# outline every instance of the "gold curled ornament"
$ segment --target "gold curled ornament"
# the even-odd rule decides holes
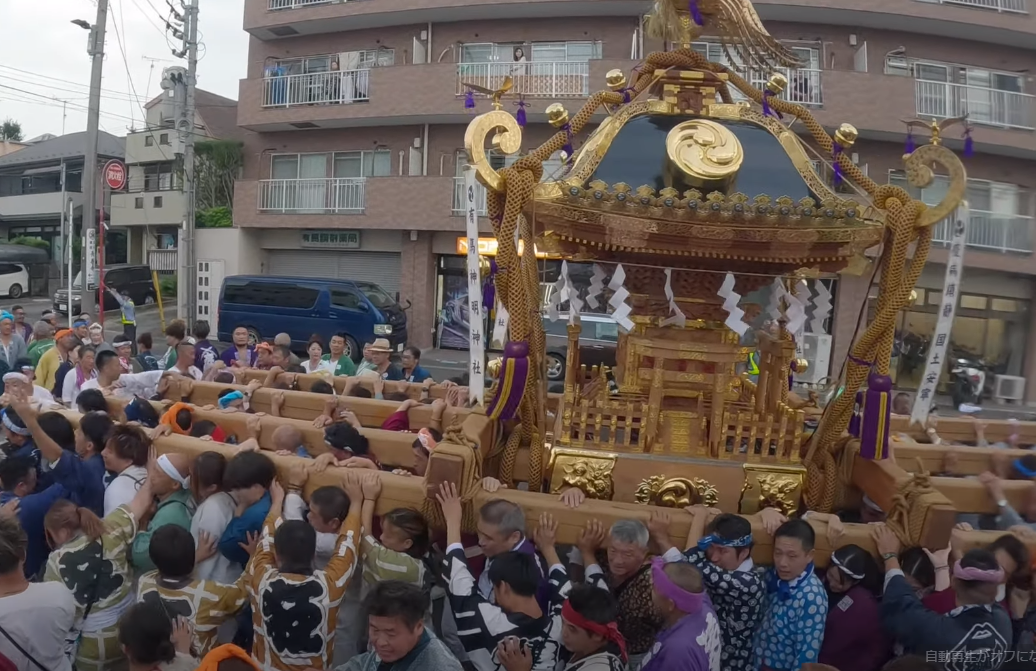
[[[944,146],[932,144],[919,147],[904,157],[907,179],[910,185],[917,188],[923,188],[931,184],[934,178],[933,164],[940,164],[950,180],[944,199],[937,205],[926,207],[916,221],[917,228],[931,226],[951,215],[965,198],[967,177],[964,165],[953,152]]]
[[[522,137],[521,129],[512,115],[501,110],[495,110],[478,116],[469,123],[465,135],[465,147],[469,164],[475,168],[477,180],[488,189],[499,193],[505,190],[505,179],[491,167],[486,152],[486,140],[492,134],[491,146],[494,150],[506,156],[520,152]]]
[[[640,504],[677,508],[681,508],[700,503],[706,506],[713,507],[718,504],[718,491],[713,485],[703,478],[674,478],[668,479],[663,475],[655,475],[647,478],[640,483],[635,495],[636,502]]]
[[[666,140],[666,148],[669,159],[694,184],[723,181],[735,175],[740,168],[744,158],[744,152],[741,144],[735,135],[726,127],[713,121],[702,119],[694,119],[677,124],[668,134]]]

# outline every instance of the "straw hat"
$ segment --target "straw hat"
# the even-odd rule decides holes
[[[387,338],[378,338],[370,345],[370,351],[375,352],[392,353],[393,351]]]

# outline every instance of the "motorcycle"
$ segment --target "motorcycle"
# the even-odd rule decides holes
[[[951,397],[955,407],[960,408],[962,404],[977,405],[981,404],[982,399],[985,389],[986,376],[985,365],[982,361],[958,358],[950,371],[951,377]]]

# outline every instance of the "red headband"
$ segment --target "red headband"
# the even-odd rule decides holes
[[[625,639],[618,630],[617,623],[613,621],[605,625],[586,619],[571,606],[569,600],[566,599],[563,605],[561,614],[563,619],[573,625],[598,635],[617,645],[623,662],[628,662]]]

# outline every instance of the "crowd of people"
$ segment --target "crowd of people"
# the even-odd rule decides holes
[[[431,421],[414,432],[414,467],[396,473],[422,477],[441,438],[444,408],[467,403],[463,381],[443,381],[449,399],[430,399],[431,376],[420,365],[420,351],[409,347],[397,365],[386,341],[368,343],[358,364],[347,355],[344,333],[330,339],[326,354],[320,338],[310,338],[305,359],[298,360],[280,335],[273,345],[251,345],[243,328],[221,354],[209,340],[209,325],[197,321],[189,336],[181,321],[166,328],[167,353],[157,358],[150,334],[114,338],[110,346],[84,315],[59,332],[45,317],[26,338],[16,310],[0,313],[0,361],[8,365],[0,413],[5,439],[0,464],[0,671],[194,671],[337,669],[341,671],[783,671],[814,668],[847,671],[942,671],[1035,668],[1036,581],[1028,548],[1012,533],[967,552],[905,548],[870,500],[845,518],[870,523],[880,562],[861,546],[839,544],[840,518],[811,513],[790,519],[770,508],[751,518],[694,505],[685,548],[672,546],[669,515],[586,524],[574,546],[557,545],[557,522],[549,513],[528,521],[522,506],[496,497],[475,510],[476,534],[465,533],[463,498],[451,482],[434,492],[445,533],[435,532],[422,510],[382,505],[381,465],[371,452],[362,427],[340,398],[364,396],[399,403],[380,428],[410,432],[409,409],[431,403]],[[328,403],[314,424],[323,430],[326,451],[315,453],[288,422],[272,434],[277,455],[294,459],[282,473],[253,437],[235,434],[187,403],[172,403],[160,414],[150,402],[175,377],[233,384],[249,369],[266,370],[265,378],[219,392],[218,412],[247,412],[255,389],[274,387],[270,415],[277,417],[297,374],[322,372]],[[192,459],[183,453],[155,454],[154,441],[169,433],[210,441]],[[824,522],[835,550],[823,571],[814,565],[814,521]],[[773,566],[753,564],[754,525],[771,538]],[[307,486],[313,474],[334,468],[342,486]],[[586,496],[570,487],[560,494],[565,506],[580,508]],[[107,411],[113,396],[125,405],[123,424]],[[399,391],[404,382],[421,387],[421,401]],[[341,397],[332,393],[334,376],[347,377]],[[480,486],[495,493],[502,483],[486,477]],[[79,409],[75,423],[56,408]],[[995,498],[997,481],[984,479]]]

